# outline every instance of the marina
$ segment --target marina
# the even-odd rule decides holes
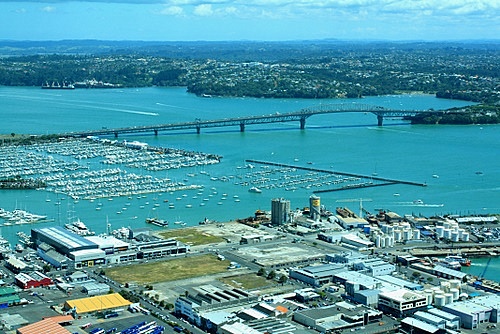
[[[375,187],[388,185],[401,184],[424,187],[428,184],[417,182],[404,180],[400,180],[370,175],[366,175],[355,173],[300,166],[267,161],[248,159],[247,162],[260,165],[278,167],[281,172],[285,173],[300,170],[308,172],[307,176],[310,176],[310,178],[285,177],[285,182],[278,183],[277,187],[285,187],[285,190],[296,190],[295,186],[300,185],[308,189],[315,187],[320,187],[324,185],[333,185],[338,187],[331,189],[313,189],[312,191],[316,193],[336,191],[368,187]],[[262,187],[270,187],[264,183],[272,179],[264,177],[260,179]],[[374,181],[383,181],[384,183],[375,184]],[[254,180],[253,183],[259,183],[259,180]],[[314,183],[307,183],[309,181]]]
[[[0,173],[2,179],[19,173],[23,178],[46,179],[47,187],[36,190],[0,190],[1,207],[10,212],[20,209],[45,216],[48,222],[38,221],[35,226],[62,226],[71,222],[66,216],[78,217],[97,235],[120,229],[149,227],[154,230],[163,228],[145,222],[146,218],[156,217],[169,222],[169,230],[196,225],[206,217],[212,220],[224,222],[253,215],[256,209],[269,211],[272,198],[285,198],[296,208],[307,206],[312,192],[321,195],[321,204],[334,211],[338,200],[353,198],[372,198],[364,205],[371,213],[376,208],[391,209],[403,215],[480,214],[499,211],[496,192],[498,161],[483,156],[494,156],[490,148],[498,146],[497,126],[431,127],[384,120],[384,127],[379,128],[371,115],[344,114],[319,116],[309,119],[306,130],[298,130],[296,125],[279,124],[250,126],[243,134],[236,129],[206,129],[199,135],[177,133],[109,138],[89,138],[81,140],[56,140],[28,145],[0,146]],[[276,112],[289,112],[317,104],[318,100],[227,98],[202,99],[186,93],[184,88],[160,88],[109,90],[71,90],[71,100],[51,94],[59,91],[37,89],[0,87],[4,102],[0,112],[11,133],[41,134],[143,125],[188,122],[198,117],[204,119],[218,119]],[[428,95],[409,94],[399,96],[369,97],[348,101],[399,108],[407,106],[411,109],[440,109],[463,105],[463,102],[440,99]],[[14,224],[2,219],[2,235],[14,247],[18,241],[17,231],[28,233],[34,224]],[[355,187],[364,183],[380,184],[388,182],[375,179],[386,176],[392,180],[414,180],[426,186],[397,183],[390,186]],[[62,100],[68,105],[63,119],[52,106]],[[469,163],[457,166],[453,157],[462,157],[466,151]],[[37,110],[41,119],[33,124],[27,110]],[[258,164],[249,160],[274,162],[285,166]],[[346,175],[321,171],[347,171]],[[350,187],[349,191],[328,191],[345,187]],[[13,107],[20,112],[14,116],[9,112]],[[252,187],[258,188],[262,193],[249,192]],[[339,103],[334,99],[323,103]],[[424,204],[413,203],[420,198]]]

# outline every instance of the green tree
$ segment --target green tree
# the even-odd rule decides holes
[[[43,268],[43,272],[46,273],[50,272],[51,270],[51,266],[48,264],[44,264],[42,270]]]

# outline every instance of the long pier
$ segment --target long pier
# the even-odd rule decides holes
[[[313,115],[341,113],[373,113],[377,118],[377,125],[382,127],[384,118],[402,118],[410,116],[414,116],[420,113],[441,113],[441,111],[419,110],[405,110],[387,109],[383,107],[361,104],[351,103],[349,104],[327,104],[314,107],[301,109],[300,111],[287,113],[275,113],[266,115],[237,117],[214,120],[203,120],[198,118],[191,122],[187,122],[153,125],[125,127],[121,128],[93,130],[78,132],[74,132],[59,134],[63,137],[79,137],[112,135],[116,138],[121,134],[144,133],[152,133],[156,136],[162,131],[187,130],[191,129],[195,130],[197,134],[200,134],[202,128],[209,128],[235,126],[240,128],[240,132],[244,132],[247,125],[277,123],[298,121],[300,125],[300,129],[305,129],[307,119]]]
[[[381,181],[385,183],[373,184],[374,183],[368,184],[364,183],[349,185],[339,188],[330,189],[324,190],[316,190],[312,192],[316,193],[329,192],[362,188],[383,186],[390,185],[399,184],[403,184],[422,187],[426,187],[428,185],[426,183],[416,182],[412,181],[388,178],[370,175],[358,174],[359,173],[346,172],[331,170],[326,170],[312,167],[308,167],[286,164],[274,162],[250,159],[247,159],[246,162],[251,163],[280,167],[289,168],[293,168],[301,170],[346,176],[368,179],[372,180]]]

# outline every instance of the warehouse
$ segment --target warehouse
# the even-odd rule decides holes
[[[70,252],[91,249],[97,249],[98,245],[78,235],[58,226],[52,226],[54,227],[49,227],[31,230],[31,237],[37,248],[41,243],[45,243],[53,247],[58,252],[67,256]]]
[[[13,305],[17,304],[20,302],[20,298],[15,289],[10,287],[3,287],[5,288],[0,288],[0,309],[6,308]]]
[[[38,334],[42,333],[59,334],[68,334],[72,333],[60,325],[63,323],[71,323],[73,319],[71,316],[62,316],[58,317],[52,317],[43,319],[43,320],[17,329],[17,334]]]
[[[132,303],[125,299],[118,293],[113,293],[100,296],[96,296],[85,298],[73,300],[69,300],[65,302],[64,309],[67,311],[75,310],[77,314],[89,313],[91,312],[117,309],[127,307]]]
[[[295,279],[310,285],[315,286],[320,286],[331,282],[334,275],[338,273],[346,270],[346,268],[342,265],[326,264],[322,264],[324,265],[310,266],[302,268],[290,268],[289,273],[290,278]]]
[[[426,296],[422,294],[419,294],[403,288],[403,289],[396,290],[388,292],[383,292],[379,294],[379,309],[385,313],[391,314],[396,317],[402,317],[413,314],[418,311],[422,311],[426,309],[428,304]]]
[[[15,276],[15,281],[17,285],[23,289],[28,289],[36,287],[47,286],[52,285],[53,281],[48,277],[42,273],[37,271],[35,271],[29,274],[25,273],[20,273]]]

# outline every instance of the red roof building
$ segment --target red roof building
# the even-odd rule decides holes
[[[24,289],[34,288],[32,287],[48,286],[53,284],[53,281],[48,277],[42,273],[37,271],[28,274],[24,273],[20,273],[15,276],[15,280],[17,285]]]

